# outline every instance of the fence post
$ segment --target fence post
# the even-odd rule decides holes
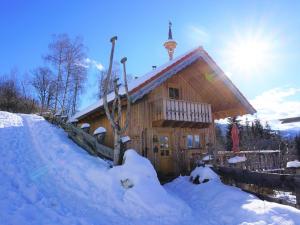
[[[295,191],[296,199],[296,206],[299,210],[300,208],[300,189],[298,188],[297,187]],[[300,183],[300,168],[296,168],[296,174],[295,181],[296,183]]]

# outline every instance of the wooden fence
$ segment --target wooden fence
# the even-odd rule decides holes
[[[281,174],[262,172],[255,171],[251,171],[244,169],[239,168],[219,167],[214,167],[213,170],[229,183],[236,183],[234,184],[240,183],[244,184],[255,185],[259,187],[269,188],[271,190],[275,190],[291,192],[295,193],[296,197],[296,203],[295,207],[300,208],[300,174]],[[279,200],[274,199],[266,198],[266,200],[271,200],[279,202]],[[260,193],[254,193],[260,197],[265,196]],[[249,190],[247,187],[246,191],[251,191],[251,187]],[[283,201],[279,203],[284,203]]]
[[[252,151],[241,151],[236,153],[231,151],[221,151],[217,152],[216,156],[216,160],[215,164],[222,167],[229,167],[247,169],[253,171],[263,171],[270,170],[268,171],[274,170],[278,170],[284,167],[285,167],[285,162],[282,157],[280,150],[254,150]],[[228,162],[229,159],[236,156],[245,156],[247,161],[238,163],[232,164]]]
[[[97,142],[97,139],[91,135],[81,129],[70,123],[67,123],[66,119],[59,117],[46,117],[46,119],[52,123],[60,126],[61,127],[68,133],[68,137],[70,138],[76,143],[90,154],[92,155],[111,160],[113,159],[113,149],[106,146]]]

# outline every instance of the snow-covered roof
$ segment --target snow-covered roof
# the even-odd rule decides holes
[[[108,131],[103,127],[98,127],[93,133],[93,135],[102,134],[100,133],[105,133]]]
[[[293,160],[295,161],[291,161],[287,162],[287,168],[299,168],[300,166],[300,162],[297,160]]]
[[[214,72],[220,76],[220,78],[229,88],[237,97],[240,101],[247,109],[248,113],[252,114],[256,112],[256,111],[246,99],[228,78],[212,59],[204,49],[200,46],[185,53],[173,59],[142,76],[129,82],[128,87],[130,93],[131,99],[133,103],[147,94],[168,79],[192,63],[201,58],[212,68]],[[103,99],[100,99],[95,103],[91,105],[79,112],[72,117],[78,119],[90,113],[103,106]],[[113,100],[115,96],[114,91],[107,96],[107,101],[109,102]],[[120,96],[125,95],[125,89],[123,85],[119,90]]]
[[[81,129],[90,127],[90,124],[86,123],[84,123],[81,125]]]

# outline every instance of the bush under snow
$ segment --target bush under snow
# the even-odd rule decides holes
[[[191,178],[194,182],[198,182],[199,181],[201,183],[211,180],[215,180],[219,181],[220,179],[218,175],[209,167],[206,166],[204,167],[199,166],[201,167],[196,167],[191,173]]]

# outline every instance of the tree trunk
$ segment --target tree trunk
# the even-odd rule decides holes
[[[120,136],[117,130],[114,130],[114,165],[118,165],[120,161],[120,149],[121,151],[120,147],[121,149],[120,140]]]

